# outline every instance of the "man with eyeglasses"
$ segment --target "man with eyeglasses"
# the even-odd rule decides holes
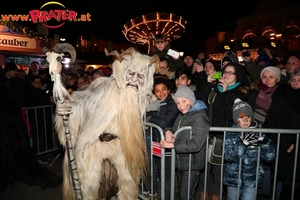
[[[174,72],[179,69],[182,68],[183,64],[184,64],[182,58],[180,57],[177,58],[169,55],[167,53],[169,49],[173,49],[171,48],[170,47],[170,43],[167,39],[167,37],[163,34],[156,34],[154,38],[154,43],[151,49],[150,56],[157,55],[161,58],[165,57],[168,58],[169,62],[169,71]]]

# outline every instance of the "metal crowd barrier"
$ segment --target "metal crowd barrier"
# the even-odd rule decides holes
[[[55,105],[44,105],[46,106],[29,107],[21,108],[25,114],[24,118],[27,126],[27,131],[30,136],[30,140],[32,147],[37,155],[40,155],[52,152],[60,149],[60,147],[54,125]],[[249,129],[225,127],[211,127],[209,131],[215,132],[219,132],[223,134],[223,153],[225,149],[224,143],[227,132],[247,132],[252,131],[260,134],[264,133],[269,134],[277,134],[278,142],[276,152],[279,152],[280,140],[281,136],[285,134],[296,134],[295,155],[295,161],[298,158],[299,140],[300,130],[290,129],[273,129],[249,128]],[[162,200],[165,200],[165,150],[161,148],[161,161],[160,182],[159,180],[160,190],[159,195]],[[176,190],[175,185],[176,181],[175,172],[175,163],[176,153],[174,149],[172,149],[171,160],[171,190],[170,194],[171,200],[176,199],[175,192]],[[270,199],[275,200],[276,196],[275,194],[277,181],[278,159],[277,155],[275,162],[272,184]],[[148,122],[144,125],[150,129],[151,139],[152,142],[152,135],[153,129],[157,129],[162,139],[164,139],[163,129],[156,125]],[[151,192],[153,195],[153,181],[157,181],[152,179],[153,169],[153,148],[151,148],[151,159],[148,161],[151,167],[150,171],[151,173],[150,182]],[[292,182],[292,200],[295,192],[296,175],[297,163],[296,161],[294,164],[293,172],[294,178]],[[223,175],[224,161],[222,156],[221,174],[220,185],[222,195],[223,192]],[[205,167],[204,194],[206,193],[207,175],[207,168],[208,162],[206,162]],[[184,130],[190,130],[190,134],[192,134],[191,127],[182,127],[173,134],[177,135]],[[142,192],[138,195],[140,199],[149,199],[149,196],[145,196]],[[208,149],[209,139],[207,136],[206,149]],[[143,189],[143,181],[141,181],[141,192]],[[154,199],[157,197],[150,196],[150,199]],[[221,195],[220,198],[222,200],[223,196]],[[188,192],[188,200],[190,194]],[[191,162],[190,158],[189,162]]]
[[[165,199],[165,167],[164,169],[165,161],[165,149],[162,148],[161,151],[161,163],[160,182],[160,195],[162,200]],[[145,126],[150,129],[150,135],[151,147],[153,147],[153,129],[157,129],[157,130],[160,134],[161,138],[164,139],[163,129],[155,124],[147,122],[146,121]],[[150,171],[150,175],[149,179],[150,183],[150,193],[153,194],[153,181],[157,181],[158,180],[153,180],[153,158],[154,160],[153,153],[153,148],[151,148],[151,157],[149,161]],[[143,193],[144,189],[144,180],[142,180],[140,186],[141,184],[141,188],[139,196],[140,199],[149,199],[149,197],[144,195]],[[154,199],[154,195],[150,196],[150,199]]]
[[[245,133],[251,131],[260,134],[277,134],[278,141],[277,146],[274,144],[276,148],[276,159],[274,162],[274,171],[272,171],[271,190],[271,195],[267,198],[270,199],[275,200],[276,198],[277,175],[278,165],[278,155],[280,143],[280,139],[282,135],[287,134],[296,134],[296,138],[294,150],[295,150],[295,161],[298,159],[299,140],[300,130],[290,129],[283,129],[251,128],[246,129],[242,128],[222,127],[211,127],[210,131],[215,133],[216,132],[223,134],[223,152],[225,152],[225,140],[227,132],[240,132]],[[160,193],[159,195],[161,200],[165,200],[165,167],[164,169],[165,161],[165,150],[161,148],[161,160],[160,183]],[[170,194],[171,200],[178,199],[176,195],[176,191],[175,184],[176,186],[175,167],[176,152],[172,148],[171,171],[171,190]],[[224,167],[226,164],[222,156],[221,171],[220,188],[221,192],[220,199],[226,199],[226,194],[224,197],[223,188],[223,175]],[[146,127],[150,128],[151,138],[152,142],[152,135],[153,129],[157,129],[160,134],[162,139],[164,139],[163,130],[158,126],[152,123],[146,122]],[[296,161],[293,168],[293,177],[292,186],[293,190],[291,195],[293,200],[294,195],[295,191],[296,175],[297,163]],[[141,183],[141,191],[139,195],[139,199],[156,199],[157,197],[142,195],[143,187]],[[207,177],[207,168],[208,162],[206,162],[204,171],[205,175],[204,186],[204,193],[206,195]],[[183,127],[179,129],[173,134],[176,136],[181,132],[186,130],[190,130],[190,135],[192,133],[191,127]],[[153,165],[152,167],[153,159],[153,148],[151,148],[151,158],[149,162],[151,169],[151,174],[153,174]],[[209,137],[208,135],[206,145],[206,150],[208,149],[209,141]],[[157,180],[153,180],[152,176],[151,177],[151,189],[153,186],[153,181],[159,181]],[[256,177],[256,194],[258,189],[257,187],[258,177]],[[191,166],[191,155],[190,153],[189,165]],[[189,193],[188,193],[187,199],[191,198]],[[208,158],[208,153],[206,156],[206,161]],[[153,193],[152,189],[149,193]],[[206,196],[204,195],[204,200],[206,199]],[[257,166],[257,173],[258,171],[258,164]],[[197,192],[200,193],[198,188]],[[261,155],[258,153],[258,157]],[[189,168],[189,174],[191,169]]]
[[[40,155],[52,152],[60,149],[59,143],[57,139],[57,134],[55,131],[54,123],[55,109],[55,105],[44,105],[46,106],[26,107],[22,108],[23,118],[27,127],[27,131],[30,138],[30,143],[31,147],[36,155]]]

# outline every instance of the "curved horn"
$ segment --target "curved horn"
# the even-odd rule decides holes
[[[53,51],[57,53],[61,53],[66,52],[70,53],[71,57],[71,61],[74,62],[76,59],[76,51],[75,49],[71,44],[67,43],[60,43],[56,44],[53,48]]]
[[[150,62],[150,66],[152,66],[152,64],[155,69],[155,73],[159,74],[158,73],[162,70],[159,68],[160,59],[158,55],[154,55],[151,59]]]
[[[129,47],[129,48],[125,50],[122,54],[123,55],[127,54],[128,55],[132,55],[135,51],[136,50],[132,47]]]
[[[116,56],[116,60],[117,58],[121,63],[124,59],[124,57],[120,54],[119,53],[117,50],[115,50],[109,53],[107,49],[106,48],[104,49],[106,56],[110,56],[111,55]]]

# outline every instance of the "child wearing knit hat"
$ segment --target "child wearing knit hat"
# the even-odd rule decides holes
[[[251,107],[247,102],[241,101],[242,100],[238,98],[234,101],[233,110],[233,120],[239,127],[244,128],[249,128],[254,118],[254,116],[253,111]]]
[[[195,103],[196,99],[195,98],[194,92],[187,86],[180,86],[178,90],[176,92],[174,96],[174,100],[176,101],[178,108],[182,113],[186,114]]]
[[[261,161],[258,162],[257,159],[260,159],[265,162],[272,162],[276,157],[275,148],[271,140],[264,135],[260,135],[251,131],[245,131],[241,132],[226,132],[224,158],[225,165],[224,178],[224,183],[227,187],[227,200],[244,199],[256,199],[256,190],[257,188],[261,187],[263,182],[264,170]],[[233,109],[233,119],[235,123],[233,127],[244,128],[253,128],[257,127],[257,122],[255,124],[253,110],[249,104],[237,98],[234,102]],[[258,176],[258,184],[256,188],[256,176]],[[259,163],[259,170],[257,175],[257,163]],[[238,186],[239,188],[240,193],[238,193]],[[258,156],[259,152],[261,156]]]
[[[174,148],[177,155],[176,166],[175,164],[178,179],[178,183],[180,190],[180,199],[194,199],[200,177],[200,171],[205,168],[206,150],[206,141],[209,131],[209,126],[210,126],[206,110],[206,106],[204,102],[196,99],[193,91],[187,86],[180,86],[174,95],[174,99],[181,113],[176,119],[173,126],[165,129],[164,131],[165,135],[165,139],[160,141],[161,147],[169,149]],[[192,154],[192,159],[190,177],[190,187],[188,187],[189,173],[189,164],[190,154]],[[183,127],[191,127],[191,130],[184,130],[175,135],[174,132]],[[187,198],[189,193],[189,198]]]

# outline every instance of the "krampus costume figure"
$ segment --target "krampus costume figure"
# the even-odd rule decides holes
[[[80,199],[80,195],[75,193],[81,190],[82,199],[86,200],[107,199],[138,199],[139,183],[140,179],[145,177],[147,166],[147,158],[144,137],[143,117],[150,97],[153,83],[153,77],[154,71],[158,68],[159,60],[157,56],[150,57],[146,55],[142,55],[131,47],[121,54],[115,51],[110,53],[106,52],[107,55],[113,55],[117,58],[113,63],[113,75],[110,77],[101,77],[96,79],[87,87],[83,90],[74,92],[69,97],[60,79],[61,66],[60,62],[62,54],[60,53],[73,49],[70,53],[73,60],[75,55],[75,50],[68,44],[59,44],[54,47],[53,52],[46,52],[50,73],[54,82],[54,98],[58,100],[57,105],[56,128],[58,132],[61,144],[74,153],[74,163],[71,155],[71,169],[77,172],[72,174],[69,167],[70,163],[66,150],[63,168],[64,172],[63,189],[63,199]],[[78,185],[73,188],[72,183],[72,177],[77,180],[77,175],[79,180]],[[70,135],[70,143],[68,143],[65,133]],[[68,127],[63,126],[69,121]]]

